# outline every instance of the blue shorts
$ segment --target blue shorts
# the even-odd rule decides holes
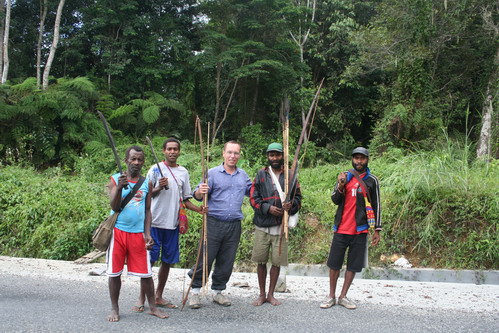
[[[154,244],[150,252],[150,259],[152,263],[156,262],[159,258],[160,250],[161,252],[161,261],[170,264],[174,264],[180,262],[179,241],[179,232],[178,228],[174,229],[174,230],[151,227],[151,236],[154,240]]]

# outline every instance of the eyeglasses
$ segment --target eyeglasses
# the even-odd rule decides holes
[[[225,154],[229,155],[240,156],[240,152],[226,151]]]

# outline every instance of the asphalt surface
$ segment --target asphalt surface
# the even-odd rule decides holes
[[[121,311],[121,321],[116,323],[107,322],[106,318],[110,306],[107,285],[103,279],[81,281],[40,275],[12,274],[0,269],[0,332],[198,332],[384,332],[499,332],[499,314],[495,311],[451,311],[439,308],[374,304],[368,303],[360,304],[358,309],[350,311],[338,305],[326,310],[318,308],[319,302],[299,299],[285,299],[281,306],[274,307],[269,304],[257,307],[250,305],[251,300],[246,297],[231,297],[233,306],[225,308],[214,303],[209,299],[203,299],[204,305],[201,309],[165,310],[171,318],[161,320],[145,313],[135,313],[130,310],[137,296],[138,284],[129,278],[124,278],[120,301]],[[181,300],[181,292],[172,290],[167,292],[172,299]]]

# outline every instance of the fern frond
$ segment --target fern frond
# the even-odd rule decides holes
[[[164,102],[165,102],[166,98],[160,94],[155,92],[149,91],[144,94],[144,95],[149,98],[147,100],[152,103],[152,104],[161,106]]]
[[[133,105],[139,108],[144,109],[146,108],[154,105],[151,101],[142,99],[136,99],[129,102]]]
[[[61,88],[79,92],[79,93],[83,93],[87,95],[93,95],[97,92],[95,86],[88,78],[84,77],[78,77],[73,79],[65,81],[61,84]]]
[[[66,118],[72,120],[77,120],[81,119],[84,114],[84,110],[82,108],[73,106],[74,107],[68,107],[63,110],[60,115],[62,119],[63,118]]]
[[[11,86],[12,91],[16,94],[21,95],[25,95],[31,93],[36,90],[36,78],[32,77],[30,77],[23,81],[22,83]]]
[[[183,103],[177,101],[172,99],[165,99],[165,100],[162,106],[172,110],[183,112],[185,112],[187,108],[186,107]]]
[[[144,109],[142,115],[143,113],[143,118],[146,123],[151,124],[155,122],[159,117],[160,113],[160,109],[159,106],[153,105]]]
[[[109,120],[116,118],[121,117],[134,113],[136,109],[136,106],[127,104],[127,105],[120,106],[120,107],[113,111],[112,112],[109,118]]]

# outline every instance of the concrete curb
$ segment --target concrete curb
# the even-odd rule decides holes
[[[482,284],[499,285],[499,270],[458,270],[442,269],[420,268],[410,268],[388,267],[384,268],[370,267],[357,274],[356,279],[391,280],[429,282],[467,283],[480,285]],[[330,271],[326,265],[312,265],[290,264],[284,269],[286,275],[303,276],[308,276],[327,277]]]

